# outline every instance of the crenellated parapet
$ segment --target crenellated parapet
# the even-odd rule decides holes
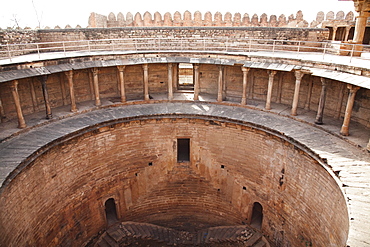
[[[203,14],[199,11],[193,13],[186,11],[182,14],[177,10],[173,15],[168,12],[163,15],[157,11],[153,14],[146,12],[143,15],[140,13],[133,14],[129,12],[124,16],[121,12],[116,15],[112,12],[107,16],[95,13],[94,12],[90,14],[88,27],[93,28],[118,27],[157,27],[168,26],[191,27],[200,27],[204,26],[209,27],[285,27],[308,27],[309,23],[303,19],[303,15],[302,11],[298,11],[295,15],[291,14],[288,18],[283,14],[278,17],[274,15],[269,16],[265,13],[260,16],[256,14],[250,17],[247,13],[243,14],[239,13],[234,14],[227,12],[223,15],[220,11],[213,14],[209,11]]]

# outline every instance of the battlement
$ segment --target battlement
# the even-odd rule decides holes
[[[145,12],[142,16],[139,12],[134,15],[130,12],[126,13],[126,17],[120,12],[116,15],[112,12],[107,16],[99,14],[94,12],[90,14],[88,27],[93,28],[120,27],[160,27],[162,26],[189,27],[246,27],[320,27],[324,23],[332,22],[336,21],[349,22],[353,21],[354,15],[352,11],[346,14],[342,11],[340,11],[335,15],[333,11],[328,12],[326,15],[322,11],[318,12],[316,19],[310,23],[306,20],[304,20],[302,11],[298,11],[295,16],[292,14],[287,17],[282,13],[278,18],[276,14],[269,17],[265,13],[259,16],[256,13],[251,16],[248,14],[235,13],[234,15],[229,12],[225,13],[224,15],[217,11],[213,16],[208,10],[204,15],[199,11],[194,12],[194,14],[186,10],[183,15],[178,10],[172,15],[168,12],[163,15],[157,11],[153,15],[149,12]]]

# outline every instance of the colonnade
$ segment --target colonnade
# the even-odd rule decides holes
[[[348,84],[349,94],[342,126],[339,134],[346,136],[349,135],[349,125],[356,94],[360,87]],[[11,85],[11,89],[18,119],[18,127],[23,128],[27,127],[23,114],[18,90],[18,80],[14,80]],[[294,73],[296,79],[293,100],[292,99],[291,115],[296,117],[298,107],[300,87],[303,76],[309,72],[302,70],[295,70]],[[317,113],[315,120],[315,124],[323,124],[323,120],[327,86],[327,82],[325,78],[320,78],[322,86]],[[74,86],[74,72],[71,70],[64,73],[67,79],[70,96],[70,112],[78,112],[76,101]],[[224,102],[225,95],[224,66],[218,65],[217,102]],[[92,82],[91,82],[94,95],[95,106],[101,106],[99,86],[99,68],[92,68]],[[43,93],[47,119],[52,118],[52,111],[49,99],[47,84],[47,75],[39,77]],[[117,66],[119,82],[118,81],[121,102],[124,103],[127,101],[124,78],[126,66]],[[271,102],[274,78],[277,72],[276,70],[268,70],[268,83],[265,110],[271,110]],[[143,74],[143,83],[144,101],[150,101],[149,86],[149,64],[142,64]],[[242,83],[242,90],[241,105],[247,105],[247,96],[248,74],[250,68],[241,66],[243,76]],[[199,64],[193,64],[194,80],[194,101],[199,100],[200,88],[200,77]],[[168,84],[167,95],[168,93],[168,100],[173,100],[174,96],[173,90],[174,86],[173,72],[174,64],[167,64]],[[2,120],[5,115],[0,98],[0,111]],[[307,97],[311,97],[310,92]],[[370,150],[370,141],[368,147]],[[310,86],[312,89],[312,82]]]

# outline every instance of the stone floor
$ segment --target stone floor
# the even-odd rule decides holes
[[[272,104],[272,111],[263,111],[264,102],[250,100],[247,107],[241,107],[235,102],[229,101],[219,104],[215,102],[216,97],[211,95],[201,95],[200,101],[194,102],[191,93],[176,93],[174,102],[162,101],[167,95],[152,95],[153,99],[151,102],[133,101],[123,105],[117,103],[120,99],[104,99],[100,108],[94,107],[92,101],[77,104],[80,112],[76,113],[69,112],[69,106],[52,109],[54,117],[52,120],[46,120],[43,112],[26,116],[26,121],[29,127],[23,130],[16,129],[16,120],[0,124],[0,182],[4,187],[22,168],[15,169],[19,163],[40,148],[50,142],[68,134],[94,124],[119,118],[160,114],[185,114],[221,117],[249,122],[274,129],[302,143],[327,160],[332,169],[338,173],[345,193],[348,199],[351,222],[348,245],[352,247],[370,246],[370,155],[364,148],[369,141],[370,130],[351,122],[350,131],[351,136],[345,137],[338,135],[342,120],[324,118],[324,125],[318,126],[312,124],[316,113],[300,109],[296,117],[289,116],[290,106]]]

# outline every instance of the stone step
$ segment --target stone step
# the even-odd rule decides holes
[[[101,238],[96,244],[95,246],[100,247],[110,247],[109,243],[108,243],[103,239],[105,238]]]
[[[256,243],[261,240],[262,236],[262,234],[258,232],[256,232],[252,237],[245,242],[245,246],[252,246]]]
[[[245,246],[262,247],[266,246],[265,242],[262,239],[262,234],[245,226],[223,226],[204,229],[195,234],[183,231],[181,232],[168,228],[146,223],[128,222],[124,222],[120,224],[113,226],[101,235],[95,246],[102,247],[113,247],[118,246],[124,242],[122,241],[137,241],[135,239],[141,239],[145,241],[149,240],[167,245],[189,246],[204,245],[202,244],[213,245],[227,243],[231,244],[237,242],[243,242]]]
[[[119,247],[119,245],[113,238],[108,235],[110,234],[106,234],[106,237],[105,235],[104,240],[112,247]]]
[[[253,247],[265,247],[266,245],[266,244],[262,239],[258,241],[258,242],[253,245]]]

